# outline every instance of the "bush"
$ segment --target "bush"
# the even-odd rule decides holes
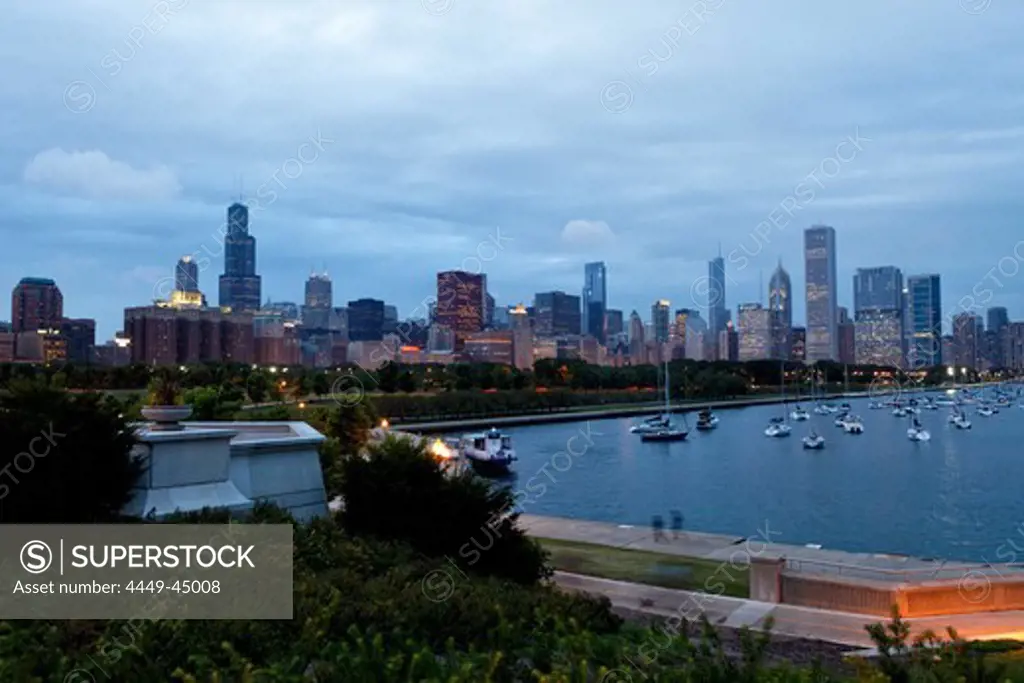
[[[380,538],[402,540],[429,557],[444,557],[470,571],[507,578],[522,583],[533,583],[551,574],[546,565],[547,554],[515,525],[518,515],[507,514],[514,506],[513,494],[506,488],[496,488],[468,473],[451,474],[410,440],[389,437],[381,444],[371,447],[367,458],[348,458],[342,461],[341,492],[345,507],[339,518],[344,527],[354,535],[369,534]]]
[[[73,394],[33,383],[15,383],[8,394],[0,397],[0,523],[99,523],[114,520],[130,497],[130,491],[142,471],[141,464],[130,455],[136,439],[120,413],[120,403],[113,399],[103,400],[99,394]]]

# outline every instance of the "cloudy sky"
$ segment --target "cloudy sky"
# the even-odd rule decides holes
[[[851,279],[855,267],[895,264],[908,273],[941,272],[946,312],[958,305],[1007,305],[1012,317],[1024,318],[1023,230],[1024,109],[1024,5],[998,0],[864,0],[853,5],[821,2],[502,0],[53,0],[5,6],[0,116],[5,134],[0,154],[0,269],[7,288],[26,275],[54,277],[64,293],[67,316],[96,317],[101,339],[119,329],[125,306],[148,303],[182,253],[201,254],[201,287],[214,300],[223,260],[219,237],[226,207],[241,191],[250,201],[264,297],[298,301],[310,269],[327,267],[339,302],[371,295],[398,305],[401,316],[419,314],[441,268],[484,269],[499,303],[528,302],[536,291],[581,289],[584,261],[608,263],[610,304],[647,315],[656,297],[685,307],[705,291],[706,261],[721,248],[729,263],[728,306],[757,298],[780,256],[799,292],[803,288],[802,228],[819,221],[837,228],[841,304],[852,304]],[[797,296],[795,319],[803,320],[803,296]],[[9,300],[2,298],[0,318],[10,318]]]

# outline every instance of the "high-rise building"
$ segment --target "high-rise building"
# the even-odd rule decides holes
[[[628,339],[630,362],[634,365],[638,365],[647,363],[646,339],[645,326],[637,311],[633,310],[629,319]]]
[[[1001,368],[1006,367],[1007,360],[1004,354],[1004,340],[1006,329],[1009,324],[1008,313],[1006,307],[992,307],[987,310],[987,334],[989,338],[986,359],[990,368]]]
[[[670,311],[670,301],[662,299],[657,301],[652,304],[651,312],[652,336],[654,342],[661,343],[669,342],[671,334]]]
[[[738,359],[742,361],[768,359],[772,348],[771,325],[771,312],[760,303],[747,303],[738,305],[737,313],[739,342]]]
[[[838,359],[837,312],[836,238],[834,229],[828,226],[816,225],[804,231],[804,245],[806,292],[806,360],[812,362],[820,360],[833,360]]]
[[[946,361],[942,351],[942,313],[940,276],[935,274],[907,276],[904,324],[905,344],[908,369],[917,369],[940,365]]]
[[[12,330],[15,335],[24,332],[36,332],[41,329],[59,330],[63,316],[63,298],[60,290],[52,279],[29,277],[21,279],[12,291]]]
[[[556,337],[570,335],[579,335],[581,330],[581,320],[580,297],[559,291],[536,293],[534,302],[535,316],[535,332],[538,337]]]
[[[593,337],[604,343],[606,339],[605,320],[605,312],[607,308],[606,269],[604,262],[593,262],[585,264],[584,275],[584,285],[582,295],[582,333]]]
[[[347,306],[348,312],[348,339],[353,342],[369,342],[382,341],[384,336],[385,303],[381,300],[366,298],[348,302]]]
[[[719,333],[718,351],[719,355],[718,360],[735,362],[739,360],[739,336],[731,320],[726,320],[726,328]]]
[[[485,292],[484,319],[484,328],[493,328],[495,324],[495,308],[496,302],[494,297],[489,292]]]
[[[806,328],[802,327],[793,327],[791,334],[791,360],[802,362],[806,360]]]
[[[65,340],[67,360],[74,363],[91,364],[94,360],[95,336],[95,319],[70,319],[66,318],[61,322],[60,333]]]
[[[1017,372],[1024,371],[1024,323],[1018,322],[1008,323],[1003,329],[1001,334],[1003,346],[1002,351],[1002,357],[1004,360],[1004,367]]]
[[[770,354],[770,358],[786,359],[790,357],[792,318],[792,290],[790,277],[783,267],[780,259],[778,265],[771,277],[769,284],[769,305],[772,343]]]
[[[625,332],[623,314],[622,310],[612,309],[605,309],[604,326],[606,339],[620,335]]]
[[[190,255],[186,255],[181,257],[177,263],[175,270],[175,290],[187,292],[199,292],[198,280],[199,276],[199,270],[198,265]]]
[[[726,324],[729,320],[725,294],[726,293],[725,263],[720,252],[717,257],[709,261],[708,290],[707,298],[708,320],[709,333],[712,339],[709,350],[711,358],[723,358],[724,354],[720,354],[718,350],[718,341],[721,332],[725,330]]]
[[[512,333],[513,355],[513,365],[517,368],[523,370],[530,370],[533,366],[533,348],[534,344],[533,333],[526,308],[521,304],[509,310],[509,327]]]
[[[302,321],[304,329],[325,331],[330,329],[330,321],[333,308],[333,302],[332,283],[327,273],[319,274],[313,272],[306,282],[305,287],[304,305],[302,311]]]
[[[991,307],[987,309],[987,330],[998,332],[1009,324],[1008,313],[1006,307]]]
[[[953,352],[952,363],[957,367],[973,369],[977,368],[977,319],[975,315],[967,312],[963,312],[954,316],[953,321]]]
[[[693,309],[686,317],[684,331],[684,342],[685,358],[700,361],[705,360],[705,354],[710,334],[707,322],[703,319],[699,310]]]
[[[219,280],[219,305],[237,311],[254,311],[259,309],[261,300],[261,278],[256,273],[256,240],[249,232],[249,214],[247,205],[235,202],[229,207],[227,213],[227,229],[224,241],[224,252],[225,258],[224,273]]]
[[[437,303],[435,313],[436,322],[452,330],[456,338],[456,350],[461,350],[463,342],[468,335],[483,330],[485,322],[486,296],[486,275],[460,271],[442,271],[437,274]]]
[[[903,352],[904,338],[902,325],[904,316],[903,293],[903,278],[900,269],[893,266],[878,267],[857,269],[853,281],[855,312],[855,360],[859,364],[903,367]]]
[[[856,362],[855,353],[855,322],[850,318],[847,307],[838,307],[837,330],[839,349],[839,363],[852,364]]]

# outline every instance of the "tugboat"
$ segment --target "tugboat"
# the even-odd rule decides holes
[[[459,452],[472,466],[477,473],[487,476],[500,476],[509,474],[511,470],[511,463],[518,459],[511,443],[511,437],[500,432],[495,427],[487,432],[463,435],[459,444]]]
[[[699,412],[696,424],[696,429],[703,431],[707,431],[715,429],[717,426],[719,421],[718,417],[713,414],[710,408],[705,408]]]

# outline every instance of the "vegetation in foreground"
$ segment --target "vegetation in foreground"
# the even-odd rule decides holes
[[[850,680],[823,668],[772,663],[770,636],[743,632],[738,645],[730,645],[710,626],[671,618],[653,629],[625,625],[606,600],[561,593],[544,581],[551,568],[545,550],[519,531],[507,497],[468,478],[442,476],[438,465],[422,452],[394,440],[356,457],[372,418],[357,406],[336,411],[324,419],[334,447],[327,456],[329,473],[347,500],[344,515],[299,523],[277,508],[262,505],[253,511],[248,523],[291,523],[294,527],[294,619],[286,621],[21,621],[0,623],[0,681],[48,683],[55,681],[310,683],[428,681],[459,683],[530,681],[556,683],[639,681],[727,683],[805,683]],[[112,405],[94,396],[77,396],[45,388],[22,386],[0,408],[0,455],[11,463],[39,427],[65,434],[4,498],[3,522],[119,522],[118,510],[131,483],[131,433]],[[1023,680],[1017,652],[994,654],[950,636],[911,642],[906,624],[898,619],[870,631],[883,655],[877,663],[863,663],[857,680],[917,683]],[[226,513],[208,510],[163,522],[224,523]],[[82,490],[78,506],[63,503],[69,470]],[[82,456],[93,472],[74,469]]]

